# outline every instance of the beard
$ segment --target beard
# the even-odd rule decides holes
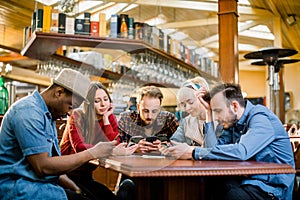
[[[229,114],[229,115],[227,119],[222,121],[223,127],[225,130],[230,128],[234,126],[238,121],[237,116],[237,114],[234,114],[230,109]],[[224,126],[225,123],[226,126]]]
[[[152,119],[148,118],[147,117],[144,121],[145,124],[147,125],[151,125],[153,121]]]

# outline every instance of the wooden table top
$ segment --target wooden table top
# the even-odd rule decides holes
[[[267,174],[291,173],[295,173],[295,170],[290,165],[286,164],[281,164],[261,162],[249,161],[207,161],[203,160],[199,161],[191,160],[178,160],[157,156],[139,156],[134,155],[128,156],[111,157],[105,160],[105,164],[103,163],[106,168],[109,168],[122,173],[130,177],[156,177],[179,176],[217,176],[240,175]]]

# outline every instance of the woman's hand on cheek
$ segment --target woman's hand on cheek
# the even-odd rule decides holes
[[[113,104],[111,102],[109,107],[110,108],[108,108],[106,113],[104,113],[104,116],[108,117],[109,116],[112,114],[113,114],[114,108],[115,108]]]
[[[102,118],[104,125],[106,125],[110,124],[109,119],[109,117],[112,113],[113,115],[114,107],[112,103],[110,103],[110,106],[107,110],[103,115],[103,118]]]

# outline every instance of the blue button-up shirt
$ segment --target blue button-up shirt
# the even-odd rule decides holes
[[[25,157],[28,156],[47,152],[49,156],[60,156],[60,152],[58,144],[56,126],[48,109],[43,99],[39,93],[36,91],[31,95],[20,100],[11,106],[4,117],[1,128],[0,137],[0,199],[67,199],[64,189],[57,185],[58,176],[47,176],[39,177]]]
[[[245,110],[242,116],[235,126],[227,130],[223,130],[222,135],[218,138],[217,145],[210,149],[206,148],[196,148],[194,156],[197,159],[237,160],[252,160],[264,162],[281,163],[288,164],[295,167],[293,153],[289,137],[284,128],[281,122],[276,115],[267,108],[260,105],[255,106],[248,101],[247,101]],[[251,184],[259,187],[264,191],[272,193],[280,199],[292,199],[292,194],[294,182],[294,174],[267,174],[265,175],[253,175],[243,181],[243,184]]]

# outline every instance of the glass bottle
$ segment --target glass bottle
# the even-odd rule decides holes
[[[127,38],[128,36],[128,28],[126,20],[126,16],[125,15],[121,15],[122,19],[121,17],[121,25],[120,30],[122,39],[123,38]]]
[[[134,23],[134,19],[132,18],[128,18],[128,38],[130,39],[134,39],[134,26],[133,28]]]
[[[117,38],[118,30],[118,16],[117,14],[113,14],[111,15],[110,30],[110,37],[115,38]]]
[[[0,77],[0,115],[4,115],[5,113],[8,109],[8,91],[4,84],[4,77]]]

